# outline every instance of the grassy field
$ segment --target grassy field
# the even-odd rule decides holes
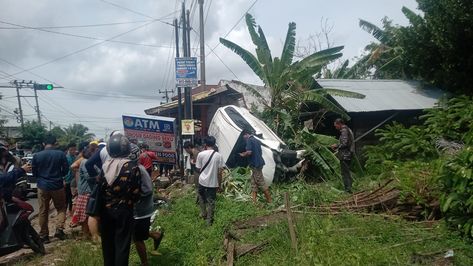
[[[296,220],[298,244],[298,252],[292,250],[286,221],[249,232],[242,238],[242,242],[253,243],[269,240],[269,244],[258,255],[247,255],[236,261],[236,265],[271,265],[276,263],[280,265],[411,265],[420,263],[413,260],[413,255],[419,253],[423,254],[445,252],[450,249],[454,251],[454,265],[473,265],[473,246],[446,228],[442,220],[430,227],[426,227],[423,223],[416,223],[373,216],[365,217],[349,213],[333,216],[305,213],[298,215]],[[223,244],[225,230],[229,228],[231,223],[264,214],[270,213],[282,203],[282,192],[292,191],[291,197],[294,204],[316,204],[347,196],[328,183],[312,185],[297,183],[273,187],[272,191],[276,201],[270,206],[266,206],[262,203],[256,206],[248,202],[237,202],[219,195],[214,225],[208,228],[198,216],[198,207],[195,203],[195,195],[188,195],[173,202],[168,210],[162,211],[156,223],[162,226],[166,231],[160,250],[163,255],[151,258],[151,265],[223,265],[225,252]],[[100,249],[83,240],[69,243],[63,250],[61,259],[56,265],[102,265]],[[132,248],[130,260],[130,265],[139,265],[139,259]],[[433,265],[432,261],[427,260],[425,265]],[[147,244],[150,250],[152,242],[148,240]]]

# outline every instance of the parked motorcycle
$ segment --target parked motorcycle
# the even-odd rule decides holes
[[[8,254],[21,249],[26,245],[35,252],[44,255],[45,253],[45,247],[38,234],[32,226],[29,217],[34,211],[33,207],[29,204],[13,196],[10,202],[4,202],[0,201],[0,256]]]

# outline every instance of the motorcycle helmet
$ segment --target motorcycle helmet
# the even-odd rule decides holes
[[[120,134],[115,134],[109,138],[106,148],[109,155],[113,158],[122,158],[127,157],[130,153],[130,143],[127,137],[119,133]]]
[[[131,160],[134,161],[138,160],[139,157],[141,153],[139,146],[135,144],[131,143],[131,147],[129,156],[127,157]]]

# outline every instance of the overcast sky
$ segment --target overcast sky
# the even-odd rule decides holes
[[[42,83],[53,82],[65,88],[39,92],[43,123],[64,126],[74,123],[82,123],[98,136],[102,137],[107,132],[121,128],[121,114],[144,114],[143,110],[160,104],[163,99],[158,90],[174,88],[174,63],[175,49],[173,28],[169,24],[178,14],[182,0],[127,0],[88,0],[0,0],[0,85],[6,85],[11,79],[32,80]],[[333,45],[344,45],[344,58],[352,58],[360,54],[364,46],[374,39],[358,27],[358,19],[362,18],[380,25],[383,17],[388,16],[396,24],[405,25],[407,21],[401,11],[403,5],[415,10],[417,6],[415,0],[335,0],[329,1],[307,0],[260,0],[248,11],[254,15],[258,24],[262,26],[274,56],[280,55],[289,21],[297,22],[297,39],[303,43],[308,37],[321,32],[321,21],[328,21],[328,25],[334,27],[329,36]],[[255,0],[205,0],[206,32],[206,42],[211,47],[218,45],[218,38],[228,34],[227,38],[254,52],[243,20],[236,24],[245,12],[251,7]],[[207,84],[215,84],[221,79],[238,79],[250,83],[261,83],[240,58],[220,44],[212,54],[207,46]],[[14,89],[0,89],[4,97],[0,102],[0,114],[9,119],[9,125],[18,125],[12,113],[18,105]],[[22,98],[25,119],[32,120],[37,118],[34,112],[34,98]],[[191,36],[193,54],[198,51],[197,35],[192,31]],[[193,28],[198,32],[198,9],[191,17]],[[32,95],[31,90],[25,89],[20,92],[27,97]],[[197,0],[187,0],[187,7],[193,6]],[[229,69],[220,62],[216,55],[222,59]],[[39,31],[30,27],[43,27]]]

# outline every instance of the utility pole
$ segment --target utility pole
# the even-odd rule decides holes
[[[164,89],[162,92],[162,90],[158,90],[158,91],[161,95],[163,93],[166,95],[162,98],[166,98],[164,99],[166,100],[165,103],[169,103],[169,99],[170,99],[169,95],[172,91],[173,93],[173,90]],[[164,103],[164,102],[161,102],[161,104]]]
[[[180,173],[180,177],[183,178],[184,176],[184,168],[183,151],[182,128],[182,90],[180,86],[177,87],[178,95],[178,116],[177,120],[178,138],[178,162]],[[179,26],[178,21],[176,18],[174,21],[175,40],[176,46],[176,58],[180,58],[179,43]]]
[[[206,84],[205,61],[205,45],[204,24],[204,12],[203,8],[204,4],[204,0],[199,0],[199,14],[200,28],[199,32],[200,38],[200,67],[201,73],[200,71],[201,77],[201,81],[200,83],[201,85],[205,90]]]
[[[19,109],[20,121],[22,130],[24,127],[24,120],[22,107],[21,102],[20,90],[21,86],[15,79],[13,82],[14,86],[15,84],[17,95],[17,97]]]
[[[37,93],[37,89],[36,88],[32,88],[34,89],[34,95],[36,103],[36,111],[39,124],[42,125],[41,119],[41,115],[39,105],[38,97]]]

